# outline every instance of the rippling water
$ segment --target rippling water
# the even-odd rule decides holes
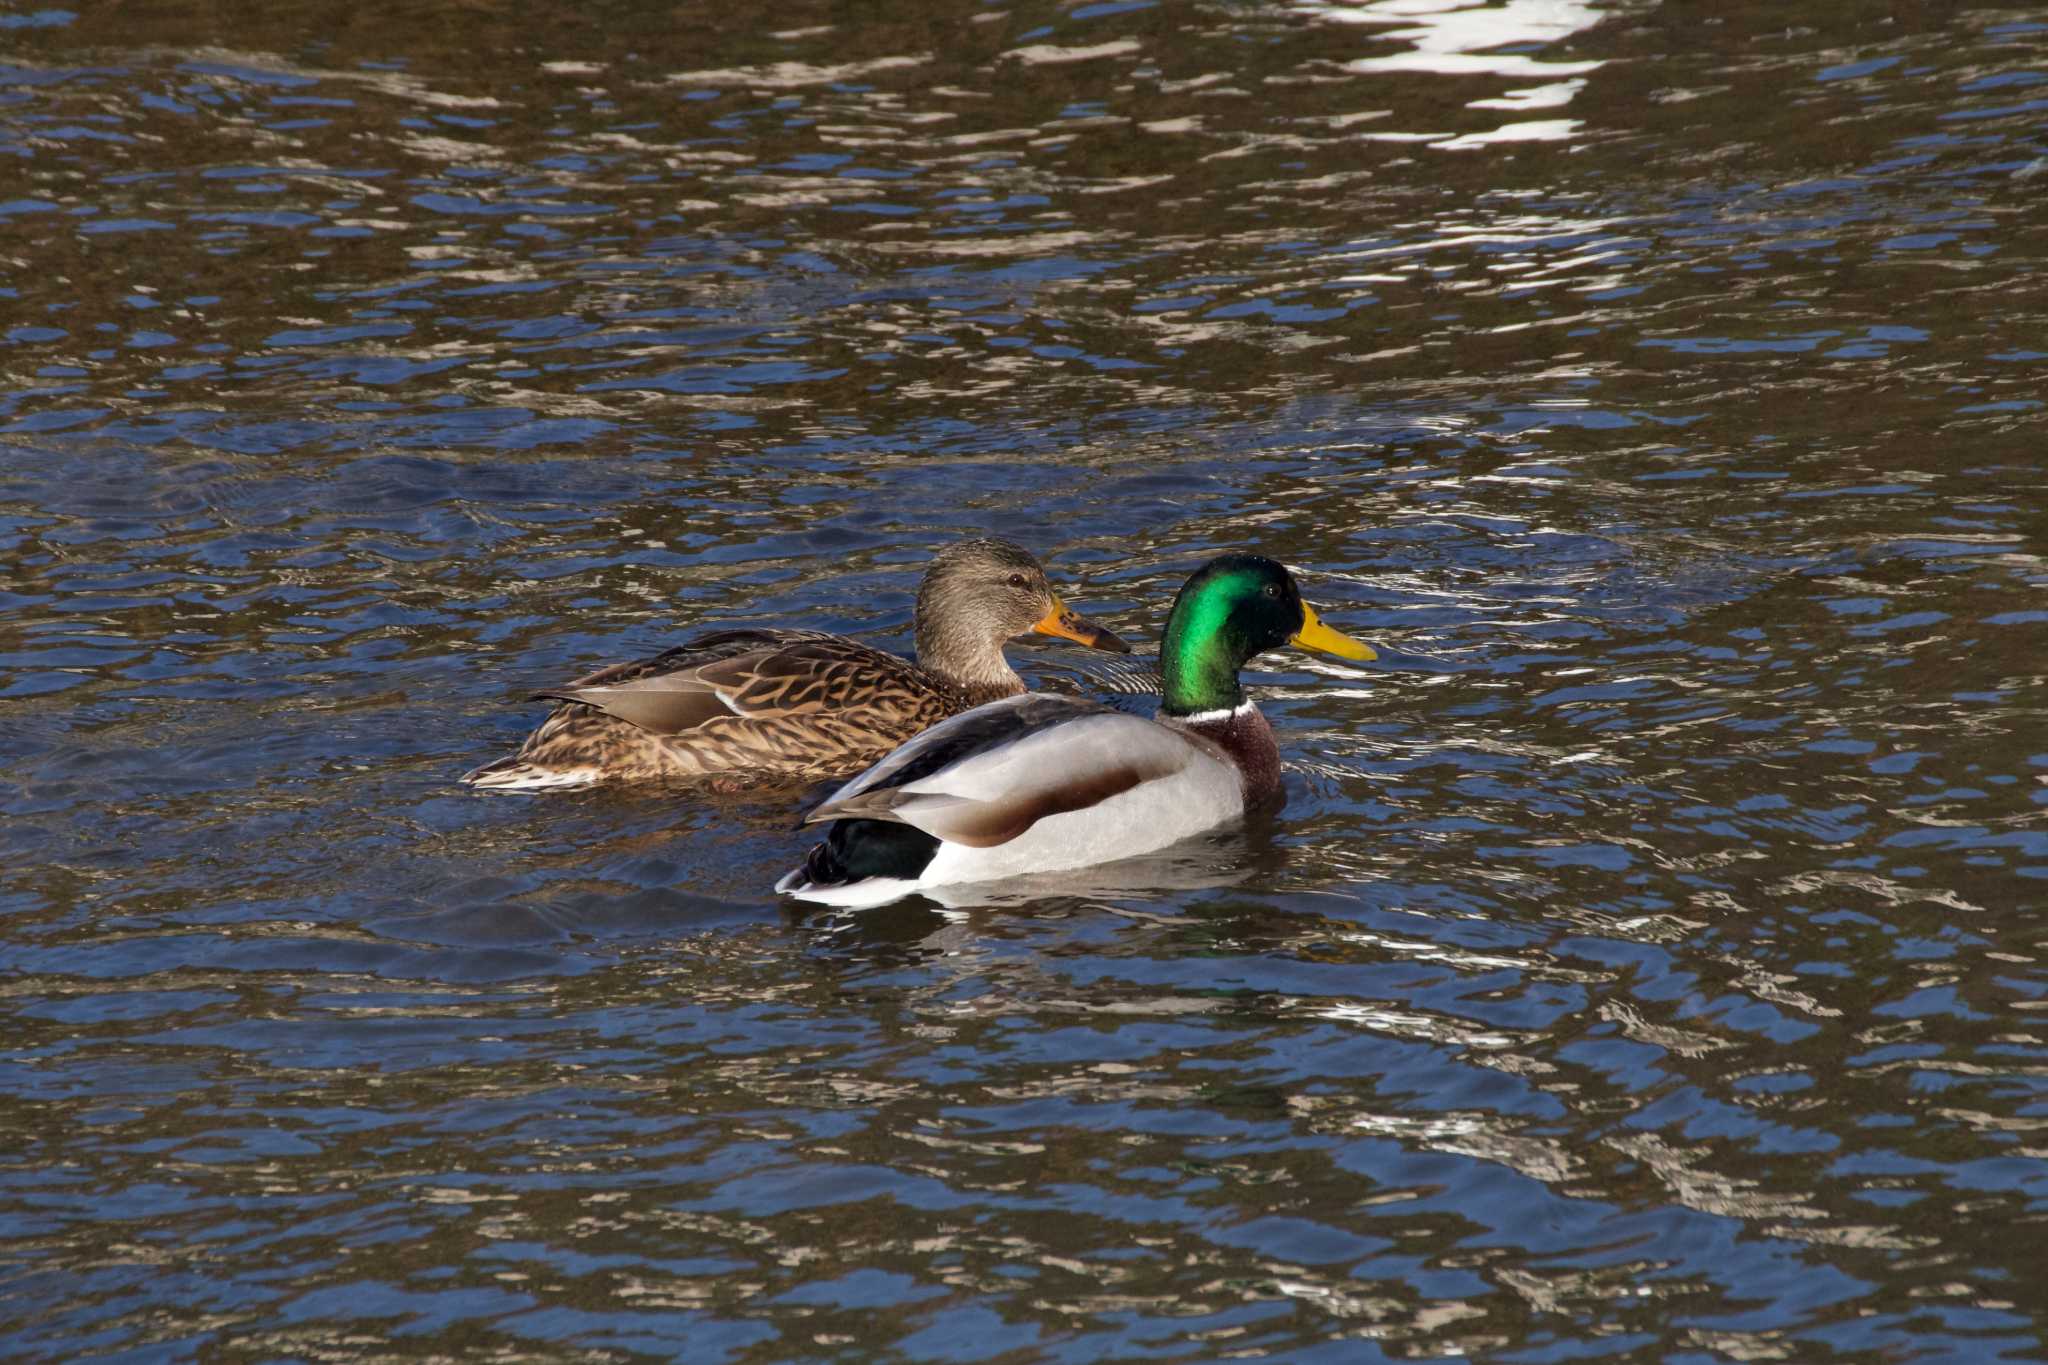
[[[0,1183],[0,1352],[14,1358],[1000,1359],[1995,1360],[2043,1352],[2048,858],[2047,566],[2048,28],[2025,7],[1613,4],[1012,5],[523,7],[96,6],[0,15],[0,876],[9,1048]],[[1384,646],[1370,673],[1274,654],[1257,677],[1291,769],[1281,816],[1085,880],[1008,887],[989,905],[806,915],[766,890],[803,850],[792,798],[619,791],[495,798],[454,783],[539,719],[524,692],[712,622],[802,622],[906,647],[910,592],[932,545],[983,530],[1026,540],[1091,616],[1147,641],[1181,576],[1223,547],[1287,558],[1330,621]],[[1029,676],[1084,692],[1106,685],[1073,651],[1017,649]]]

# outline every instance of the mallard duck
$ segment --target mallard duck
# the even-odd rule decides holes
[[[682,779],[737,772],[752,777],[823,777],[854,772],[934,723],[988,701],[1025,692],[1024,685],[1003,655],[1008,640],[1034,632],[1120,653],[1130,648],[1114,634],[1066,609],[1033,555],[1005,539],[964,540],[938,551],[922,579],[913,612],[917,664],[848,638],[804,630],[742,629],[707,632],[650,658],[613,666],[531,696],[559,704],[514,756],[476,768],[462,780],[478,787],[505,789],[578,786],[613,780]]]
[[[985,704],[924,731],[815,807],[804,823],[831,822],[825,838],[775,889],[804,899],[846,906],[879,904],[927,887],[1076,868],[1152,851],[1281,799],[1280,761],[1271,726],[1241,690],[1238,672],[1251,657],[1287,642],[1359,662],[1377,657],[1370,647],[1321,623],[1284,566],[1264,557],[1236,554],[1215,558],[1186,580],[1172,604],[1160,652],[1164,699],[1154,720],[1068,697],[1029,693]]]

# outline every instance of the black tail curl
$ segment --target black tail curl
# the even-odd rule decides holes
[[[815,887],[842,885],[872,877],[916,879],[934,857],[940,843],[937,838],[914,827],[892,821],[849,819],[830,822],[825,836],[804,858],[803,879]]]

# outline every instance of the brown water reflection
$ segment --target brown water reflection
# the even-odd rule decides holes
[[[2044,1304],[2025,1233],[2042,1215],[2043,564],[2044,27],[2030,12],[1945,6],[1253,5],[782,8],[149,6],[0,15],[0,364],[0,886],[10,1022],[0,1343],[20,1358],[512,1355],[718,1359],[2025,1359],[2041,1353]],[[849,917],[796,912],[765,890],[802,847],[791,797],[616,792],[491,800],[453,782],[532,725],[525,689],[715,622],[798,622],[904,645],[915,577],[935,542],[991,530],[1029,542],[1103,621],[1142,642],[1186,570],[1219,547],[1255,546],[1295,563],[1332,620],[1389,647],[1369,677],[1279,655],[1259,682],[1291,768],[1286,812],[1129,868]],[[1021,650],[1028,675],[1083,692],[1116,684],[1075,655]]]

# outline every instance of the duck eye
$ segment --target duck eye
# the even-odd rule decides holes
[[[1264,596],[1270,599],[1278,599],[1281,595],[1278,586],[1274,584],[1267,584],[1262,589]]]
[[[1012,573],[1008,579],[1009,586],[1021,589],[1027,586],[1026,579],[1024,575],[1020,573]]]

